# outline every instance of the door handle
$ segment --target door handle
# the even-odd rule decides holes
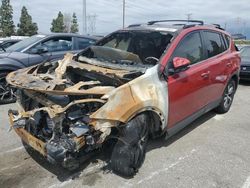
[[[201,74],[201,77],[204,78],[208,78],[210,74],[210,71],[208,71],[206,72]]]

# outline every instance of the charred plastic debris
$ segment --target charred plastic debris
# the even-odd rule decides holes
[[[140,113],[135,111],[143,105],[139,97],[135,98],[128,83],[133,80],[145,74],[146,70],[153,67],[158,62],[157,58],[149,59],[148,63],[142,63],[141,58],[136,54],[122,50],[104,46],[93,46],[85,50],[84,54],[74,56],[68,53],[63,60],[56,62],[49,62],[13,72],[8,75],[7,80],[10,84],[19,89],[18,94],[18,102],[22,109],[18,111],[9,110],[10,120],[14,129],[23,140],[47,158],[50,162],[62,164],[63,167],[73,170],[79,167],[80,163],[92,153],[101,148],[104,142],[113,137],[118,137],[119,128],[125,125],[130,119],[132,114]],[[162,125],[161,122],[156,120],[156,115],[151,115],[157,124],[155,129],[159,131]],[[154,99],[152,106],[160,106],[161,102]],[[148,94],[144,92],[146,97],[151,97],[155,95],[151,90]],[[158,113],[162,120],[165,121],[162,114]],[[150,85],[153,80],[148,78]],[[144,122],[145,118],[140,118]],[[142,155],[140,160],[144,160]]]

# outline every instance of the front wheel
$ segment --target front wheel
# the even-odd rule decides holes
[[[6,77],[8,74],[8,72],[0,72],[0,104],[7,104],[16,102],[15,90],[6,82]]]
[[[135,175],[144,162],[146,150],[146,146],[148,139],[148,127],[147,122],[150,122],[146,119],[148,118],[145,114],[141,114],[133,119],[124,126],[121,131],[120,136],[113,150],[111,158],[111,166],[112,170],[120,175],[128,177],[131,177]]]
[[[222,114],[223,114],[229,111],[233,101],[235,92],[236,92],[236,82],[232,79],[231,79],[228,84],[224,91],[222,99],[219,105],[215,110],[217,113]]]

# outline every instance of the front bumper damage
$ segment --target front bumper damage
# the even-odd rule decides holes
[[[106,122],[104,127],[98,128],[98,123],[94,121],[92,123],[96,125],[96,130],[94,129],[90,131],[91,127],[81,125],[72,129],[73,134],[60,134],[61,131],[55,129],[60,129],[60,127],[54,127],[50,138],[46,140],[42,137],[40,138],[39,134],[34,135],[34,130],[32,131],[31,124],[35,125],[35,120],[36,112],[47,109],[36,109],[33,111],[25,112],[21,112],[10,110],[8,114],[10,122],[11,129],[14,129],[17,134],[23,141],[37,151],[47,159],[50,163],[55,164],[60,164],[64,167],[70,170],[73,170],[79,167],[79,165],[90,157],[101,147],[105,139],[109,135],[114,124]],[[54,115],[51,111],[50,117],[54,116],[53,120],[55,121],[59,120],[60,122],[62,117]]]
[[[27,131],[24,128],[20,127],[14,126],[16,119],[15,115],[14,115],[12,110],[11,110],[8,112],[10,124],[11,127],[10,128],[15,130],[15,131],[24,142],[29,145],[37,151],[44,156],[48,155],[47,154],[45,145],[47,145],[44,142],[38,139],[32,135]]]

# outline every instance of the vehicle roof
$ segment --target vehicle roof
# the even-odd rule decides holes
[[[122,29],[124,31],[140,31],[144,30],[145,31],[159,31],[166,32],[174,34],[177,34],[184,30],[191,28],[193,29],[191,30],[212,30],[223,33],[230,36],[230,34],[226,32],[216,24],[214,25],[199,25],[192,24],[192,23],[188,25],[186,24],[171,24],[158,23],[152,24],[145,23],[141,24],[134,24],[129,26],[129,27]]]
[[[138,25],[140,24],[135,24],[133,25],[132,25],[128,27],[123,29],[125,31],[132,31],[136,30],[139,31],[143,30],[158,31],[162,31],[167,32],[174,33],[180,30],[180,27],[171,25],[161,24],[148,25],[146,24]]]
[[[91,39],[96,40],[100,39],[99,38],[94,36],[87,35],[83,35],[72,33],[51,33],[49,34],[41,34],[39,35],[43,35],[47,37],[54,37],[58,36],[61,37],[59,36],[72,37],[79,37]]]
[[[3,39],[5,40],[0,40],[2,43],[5,42],[10,42],[17,41],[21,41],[23,39]]]

